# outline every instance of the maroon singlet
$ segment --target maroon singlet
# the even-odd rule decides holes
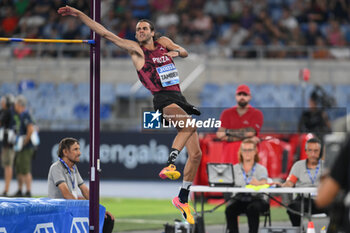
[[[154,44],[155,46],[155,50],[149,50],[141,46],[145,56],[145,63],[141,70],[137,71],[139,79],[144,86],[153,94],[160,91],[180,91],[180,87],[179,84],[170,85],[170,86],[163,87],[161,82],[160,77],[157,71],[157,68],[170,66],[175,67],[174,63],[171,57],[163,55],[169,51],[155,40]]]

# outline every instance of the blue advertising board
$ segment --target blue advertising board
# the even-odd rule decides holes
[[[0,233],[36,233],[47,232],[54,233],[65,232],[70,233],[89,232],[89,200],[69,200],[59,199],[37,198],[0,198]],[[105,208],[100,205],[99,214],[99,232],[102,232],[105,213]]]

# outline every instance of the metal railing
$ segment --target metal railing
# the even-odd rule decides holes
[[[306,46],[241,46],[237,47],[219,46],[205,46],[204,44],[199,46],[185,46],[190,53],[195,53],[203,56],[227,58],[265,59],[346,59],[350,60],[350,47],[346,46],[342,47],[328,47]],[[1,50],[0,57],[13,58],[29,58],[34,57],[38,58],[43,57],[54,57],[59,59],[66,57],[84,57],[88,56],[89,50],[89,46],[82,44],[22,44],[14,44],[9,43],[5,44],[1,44],[0,49]],[[103,41],[103,45],[101,47],[101,54],[103,58],[107,58],[124,57],[129,56],[127,52],[107,42]]]

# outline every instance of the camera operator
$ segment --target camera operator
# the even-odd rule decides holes
[[[14,136],[13,125],[13,105],[14,97],[11,95],[1,96],[0,122],[0,127],[1,135],[0,139],[1,145],[1,153],[0,155],[1,159],[1,163],[4,170],[4,174],[5,184],[3,193],[0,195],[5,197],[8,196],[9,189],[11,180],[13,175],[13,168],[15,156],[15,152],[13,149],[13,145],[10,139]]]
[[[343,145],[332,167],[329,175],[322,179],[319,188],[317,197],[315,201],[316,205],[320,208],[326,207],[332,203],[330,215],[330,222],[328,228],[328,233],[350,233],[350,212],[349,214],[350,206],[350,159],[349,155],[350,151],[350,139],[349,134]],[[339,194],[339,191],[343,191]]]
[[[323,109],[328,108],[335,106],[334,99],[326,93],[322,87],[316,85],[310,96],[309,101],[309,109],[303,112],[300,119],[298,127],[298,131],[301,133],[312,133],[316,136],[323,142],[324,135],[331,132],[331,125],[327,114]]]

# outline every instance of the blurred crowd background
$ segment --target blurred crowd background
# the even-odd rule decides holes
[[[291,50],[277,50],[284,46],[315,46],[320,47],[312,53],[312,57],[321,59],[330,58],[348,57],[349,54],[336,50],[329,50],[323,46],[341,47],[349,45],[350,39],[350,2],[346,0],[191,0],[102,0],[102,10],[101,14],[102,24],[122,38],[134,40],[135,28],[138,19],[145,18],[154,21],[158,32],[171,38],[186,47],[198,52],[210,50],[212,54],[228,57],[239,57],[250,58],[258,56],[257,52],[248,50],[252,46],[264,46],[275,47],[265,56],[275,58],[297,58],[306,56],[305,51]],[[0,5],[0,19],[1,23],[0,32],[1,37],[41,38],[56,39],[85,39],[90,37],[90,30],[78,21],[68,17],[60,17],[56,12],[59,7],[66,4],[76,7],[89,15],[90,1],[82,0],[63,1],[59,0],[1,0]],[[116,51],[111,56],[125,56],[124,52]],[[83,53],[70,53],[69,56],[83,56]],[[247,49],[233,50],[243,46]],[[52,52],[50,56],[56,56]]]

